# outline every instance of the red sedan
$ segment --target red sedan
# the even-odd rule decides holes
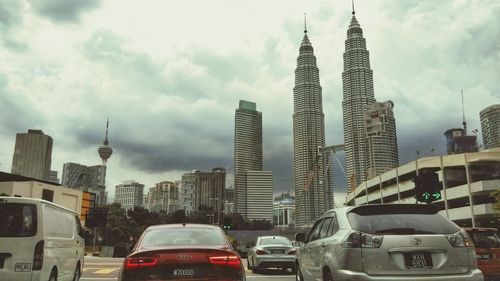
[[[202,280],[237,281],[245,280],[245,272],[240,257],[230,245],[223,232],[218,226],[198,224],[170,224],[166,225],[157,225],[148,227],[141,236],[132,251],[125,259],[118,280],[129,281],[149,280],[153,281],[180,280]]]

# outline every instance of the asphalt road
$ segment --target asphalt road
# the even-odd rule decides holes
[[[123,263],[123,258],[107,258],[86,256],[81,281],[116,281],[117,279],[119,269]],[[262,270],[259,274],[255,274],[250,271],[246,270],[246,275],[248,281],[263,281],[267,280],[278,281],[290,281],[295,280],[295,275],[290,272],[284,272],[280,270],[270,269],[268,270]],[[243,260],[246,269],[246,259]]]

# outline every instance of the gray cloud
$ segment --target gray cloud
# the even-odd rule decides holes
[[[7,48],[12,51],[19,52],[25,52],[29,49],[28,44],[18,37],[16,34],[17,29],[23,24],[24,18],[24,7],[22,1],[14,0],[4,0],[0,6],[0,40],[3,44]]]
[[[82,15],[84,13],[97,8],[100,4],[102,0],[73,0],[69,1],[65,0],[29,0],[31,4],[40,15],[47,17],[54,22],[72,23],[79,22]]]

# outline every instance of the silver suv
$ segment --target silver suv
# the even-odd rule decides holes
[[[303,233],[297,233],[294,240],[306,243],[300,249],[296,257],[296,280],[301,281],[323,280],[327,281],[360,280],[380,281],[385,280],[408,280],[415,281],[424,280],[475,281],[483,280],[483,275],[477,267],[474,246],[467,233],[439,212],[438,206],[430,205],[386,204],[384,205],[367,205],[334,209],[325,212],[316,222],[307,236]]]

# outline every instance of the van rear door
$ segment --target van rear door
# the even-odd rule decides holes
[[[39,232],[38,230],[37,205],[29,203],[22,203],[7,199],[0,199],[0,280],[31,280],[33,265],[34,252],[35,246],[38,241]]]

